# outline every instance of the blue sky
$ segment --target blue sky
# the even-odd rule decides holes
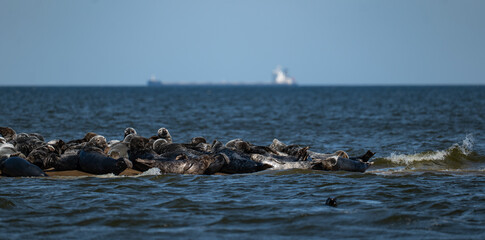
[[[270,82],[272,70],[278,65],[287,67],[291,76],[301,85],[446,84],[485,84],[485,1],[382,0],[307,1],[264,0],[226,1],[213,0],[197,1],[147,1],[100,0],[86,1],[60,0],[0,0],[0,85],[144,85],[152,73],[164,82]]]

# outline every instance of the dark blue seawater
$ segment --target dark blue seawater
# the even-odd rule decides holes
[[[155,170],[135,177],[105,175],[96,177],[0,178],[0,239],[24,239],[32,237],[44,239],[76,238],[91,239],[109,238],[136,239],[182,238],[187,239],[215,238],[258,239],[366,238],[485,239],[485,86],[421,87],[230,87],[211,86],[185,87],[169,86],[158,88],[136,87],[63,88],[51,87],[30,88],[0,87],[0,126],[8,126],[19,132],[38,132],[48,140],[59,138],[66,140],[81,138],[90,131],[103,135],[109,140],[122,138],[125,127],[134,127],[142,136],[153,136],[160,127],[168,128],[175,142],[188,142],[192,137],[199,136],[226,141],[239,137],[258,145],[268,145],[275,138],[289,144],[299,144],[320,152],[346,151],[351,155],[359,155],[370,149],[377,152],[373,166],[365,173],[289,170],[225,176],[157,175]],[[324,204],[328,197],[338,197],[338,207],[329,207]]]

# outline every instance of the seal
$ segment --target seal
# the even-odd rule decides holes
[[[118,176],[122,172],[127,168],[132,168],[132,162],[123,158],[115,159],[108,157],[96,152],[87,152],[82,150],[79,155],[79,170],[89,173],[96,174],[105,174],[112,173]]]
[[[248,154],[279,154],[274,150],[269,147],[265,146],[260,146],[254,145],[248,142],[241,139],[235,139],[226,143],[226,147],[231,149],[234,150]]]
[[[59,160],[53,163],[53,167],[58,171],[78,170],[80,169],[79,162],[79,154],[63,154]]]
[[[15,146],[17,150],[26,156],[27,156],[31,153],[30,152],[37,148],[45,145],[46,143],[45,142],[34,135],[30,135],[26,133],[21,133],[16,135],[15,140]]]
[[[16,150],[14,145],[10,143],[5,142],[1,141],[4,143],[0,144],[0,159],[6,159],[10,157],[10,156],[17,155],[20,153]],[[4,140],[3,137],[2,139]]]
[[[168,143],[166,144],[162,144],[157,147],[157,153],[161,156],[166,158],[173,159],[180,155],[186,155],[191,158],[196,158],[203,155],[209,154],[196,146],[198,145],[194,145],[190,143],[188,144],[172,143]],[[165,139],[160,139],[156,141],[162,141]]]
[[[172,139],[171,135],[167,129],[165,128],[160,128],[157,132],[158,137],[162,139],[165,139],[168,143],[172,143]]]
[[[12,128],[6,127],[0,127],[0,135],[1,135],[5,138],[6,142],[9,142],[16,138],[16,133]]]
[[[140,136],[133,136],[131,134],[127,136],[132,136],[130,139],[129,146],[128,154],[131,161],[135,160],[137,158],[148,159],[152,159],[155,157],[156,153],[148,146],[147,147],[148,139],[145,138]]]
[[[58,155],[61,155],[67,149],[67,145],[66,144],[63,140],[59,139],[53,139],[55,140],[50,140],[48,143],[47,141],[47,145],[53,146],[55,150]]]
[[[191,143],[190,144],[192,149],[207,153],[211,152],[212,148],[211,149],[211,144],[208,144],[205,138],[198,136],[200,137],[195,137],[191,139]]]
[[[334,198],[328,197],[325,203],[325,205],[327,205],[333,207],[337,207],[337,198]]]
[[[11,157],[4,160],[0,160],[0,168],[2,175],[10,177],[46,177],[47,175],[37,166],[20,157]]]
[[[229,174],[244,173],[249,173],[261,171],[269,168],[272,166],[259,162],[257,162],[251,159],[250,155],[240,151],[231,149],[226,147],[219,141],[215,140],[212,145],[212,154],[223,154],[227,156],[228,160],[220,170],[220,172]]]
[[[372,155],[368,153],[364,154],[366,161],[363,161],[359,159],[355,159],[349,158],[348,154],[343,151],[337,151],[332,154],[326,154],[305,150],[308,154],[308,160],[311,164],[311,169],[317,170],[340,171],[365,172],[373,163],[368,161]],[[300,152],[305,148],[301,148],[296,145],[287,145],[283,143],[276,139],[274,139],[270,147],[276,150],[283,151],[291,154]],[[305,169],[309,166],[305,164]]]
[[[67,142],[66,144],[69,146],[77,145],[88,142],[93,137],[98,135],[98,134],[91,132],[87,132],[84,137],[81,139],[72,140]]]
[[[45,145],[35,149],[27,156],[26,160],[37,166],[42,169],[47,169],[53,167],[54,167],[55,163],[60,160],[60,155],[57,151],[56,148],[51,145],[47,144]]]
[[[129,150],[129,144],[125,142],[119,142],[112,144],[107,150],[107,152],[108,156],[116,159],[119,158],[129,158],[128,152]]]
[[[205,155],[198,157],[194,158],[190,158],[185,155],[181,155],[175,160],[171,160],[163,161],[157,160],[135,159],[136,162],[141,168],[144,172],[150,168],[158,168],[163,173],[188,174],[201,174],[210,175],[215,173],[219,171],[228,161],[228,157],[223,154],[218,154],[216,155]]]
[[[105,137],[100,135],[96,135],[89,140],[82,149],[85,151],[95,151],[100,153],[104,153],[105,150],[108,146],[107,142]]]
[[[131,127],[127,127],[124,131],[124,138],[127,138],[125,137],[131,134],[136,135],[137,135],[137,131],[133,128]]]
[[[164,145],[168,145],[169,143],[164,139],[158,139],[154,141],[152,148],[157,154],[160,154],[164,147]]]

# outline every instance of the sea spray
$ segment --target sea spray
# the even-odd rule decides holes
[[[148,171],[143,172],[137,176],[156,176],[161,175],[161,172],[159,168],[151,168],[147,170]]]

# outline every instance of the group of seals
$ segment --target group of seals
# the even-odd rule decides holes
[[[125,128],[123,141],[115,140],[107,142],[103,136],[90,132],[82,138],[66,142],[60,139],[45,142],[44,138],[39,133],[23,133],[17,134],[13,129],[6,127],[0,127],[0,161],[0,170],[4,176],[47,176],[43,170],[47,169],[64,170],[77,170],[93,174],[103,174],[112,173],[118,175],[126,169],[130,168],[140,171],[145,171],[151,168],[158,168],[163,173],[192,174],[207,174],[222,173],[229,174],[258,172],[267,169],[290,169],[295,168],[334,171],[338,170],[364,172],[372,163],[368,160],[375,154],[369,151],[362,156],[354,158],[349,157],[344,151],[338,151],[332,154],[326,154],[310,151],[308,147],[301,147],[297,145],[287,145],[276,139],[268,146],[261,146],[255,145],[241,139],[235,139],[224,144],[216,140],[209,144],[204,137],[195,137],[188,143],[174,143],[170,134],[166,128],[160,128],[154,136],[148,138],[138,135],[134,128]]]

